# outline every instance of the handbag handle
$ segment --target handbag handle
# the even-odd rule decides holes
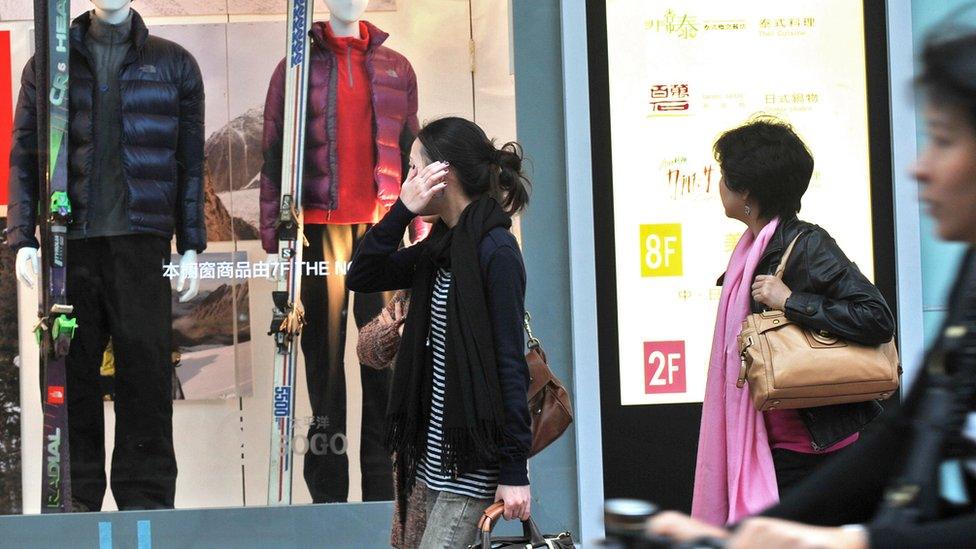
[[[804,233],[800,232],[792,241],[785,251],[779,264],[775,272],[774,276],[782,280],[788,261],[797,242]]]
[[[494,527],[502,516],[504,512],[504,502],[496,502],[486,509],[479,521],[480,542],[482,549],[491,549],[491,534]],[[531,547],[545,546],[546,542],[544,537],[540,532],[531,517],[526,521],[522,521],[523,531],[522,539],[516,542],[521,543],[531,544]],[[509,539],[506,541],[515,542],[514,540]]]

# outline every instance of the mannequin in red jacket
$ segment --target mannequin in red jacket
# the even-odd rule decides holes
[[[347,401],[345,383],[346,328],[350,297],[345,285],[345,268],[364,233],[381,218],[398,197],[407,150],[418,128],[416,79],[410,64],[402,55],[382,45],[388,35],[362,18],[368,0],[325,0],[331,12],[330,21],[314,23],[311,34],[306,151],[302,199],[307,246],[303,252],[306,265],[324,261],[330,266],[327,274],[304,271],[301,297],[307,320],[301,339],[313,418],[308,433],[309,451],[305,454],[304,475],[314,502],[346,502],[349,489],[349,461],[346,455],[346,408],[359,404]],[[360,457],[365,502],[392,499],[392,465],[383,444],[383,424],[389,387],[389,372],[358,367],[362,383],[362,432]],[[265,107],[264,146],[265,159],[261,187],[261,239],[271,265],[278,263],[275,229],[280,199],[281,147],[284,104],[284,63],[273,74]],[[357,294],[351,303],[357,328],[366,324],[381,311],[389,297],[383,294]]]

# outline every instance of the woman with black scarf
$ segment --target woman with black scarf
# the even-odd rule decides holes
[[[410,153],[411,168],[398,200],[386,216],[367,234],[356,253],[345,281],[352,292],[375,292],[411,288],[411,302],[396,363],[387,418],[387,444],[399,472],[397,496],[402,509],[407,505],[405,494],[418,482],[427,489],[428,520],[421,548],[461,547],[475,541],[478,520],[485,508],[495,501],[505,501],[505,518],[527,519],[531,511],[527,459],[531,444],[530,418],[527,403],[528,376],[521,323],[524,312],[525,271],[518,245],[510,230],[512,215],[522,210],[528,202],[528,181],[521,171],[521,148],[513,142],[498,149],[479,126],[461,118],[445,118],[430,123],[419,132]],[[420,244],[399,250],[404,233],[415,216],[438,215],[440,220],[429,237]]]

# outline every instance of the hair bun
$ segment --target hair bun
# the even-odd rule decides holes
[[[521,146],[515,142],[508,142],[495,151],[496,158],[495,163],[503,170],[508,169],[516,172],[520,172],[522,167],[523,155]]]

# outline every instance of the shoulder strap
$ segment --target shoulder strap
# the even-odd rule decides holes
[[[774,276],[781,279],[793,250],[797,242],[804,233],[801,231],[792,241],[785,251],[779,264],[775,272]]]

